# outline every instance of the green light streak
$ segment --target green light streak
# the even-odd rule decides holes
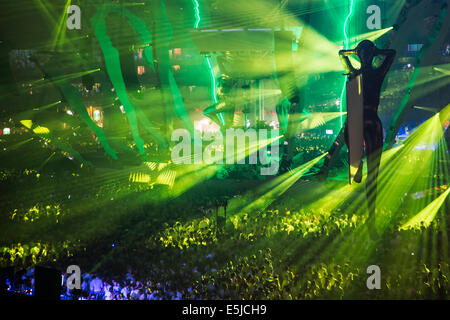
[[[175,184],[171,193],[174,198],[184,193],[195,186],[211,178],[226,164],[236,164],[251,154],[258,152],[263,148],[272,145],[278,141],[283,136],[276,136],[278,137],[269,138],[255,143],[247,144],[244,149],[233,152],[229,155],[222,153],[222,160],[217,163],[208,164],[204,163],[200,165],[192,164],[197,154],[190,154],[182,159],[189,159],[190,165],[178,165],[176,168],[176,173],[177,183]],[[284,177],[285,180],[293,173],[287,173]],[[278,180],[278,184],[282,182],[283,178]],[[233,210],[232,206],[230,204],[230,210]],[[202,155],[198,155],[200,160]],[[223,140],[219,143],[224,144]],[[268,188],[264,193],[268,191]]]
[[[349,39],[348,41],[347,30],[347,24],[349,20],[349,19],[353,13],[353,0],[351,0],[350,7],[350,9],[349,14],[348,14],[344,23],[344,31],[343,29],[345,40],[345,49],[348,49]]]
[[[393,27],[388,27],[386,28],[369,32],[362,34],[360,34],[350,38],[348,41],[351,42],[355,42],[359,39],[363,39],[367,40],[374,41],[380,38],[387,33],[393,29]]]
[[[149,134],[155,138],[159,145],[165,146],[165,141],[157,129],[153,127],[149,121],[143,120],[142,114],[138,109],[131,101],[128,95],[122,73],[119,54],[118,50],[113,46],[106,29],[106,17],[112,12],[116,13],[128,20],[128,22],[140,36],[141,41],[144,45],[144,58],[148,65],[154,70],[153,57],[151,46],[152,38],[144,21],[139,18],[129,11],[115,4],[105,4],[100,7],[90,21],[94,27],[94,31],[105,59],[106,70],[114,87],[115,91],[125,110],[135,143],[141,155],[145,153],[144,142],[140,135],[138,127],[138,120],[137,113],[140,114],[139,120],[144,123],[144,128]]]
[[[199,8],[199,4],[197,0],[193,0],[194,8],[195,12],[196,20],[194,27],[194,28],[198,28],[200,21],[201,18],[200,17]]]
[[[205,59],[211,74],[212,88],[211,87],[212,93],[212,99],[214,103],[217,103],[218,101],[216,93],[216,81],[214,71],[212,67],[211,62],[209,57],[205,57]],[[197,0],[193,0],[195,15],[196,19],[194,27],[196,30],[199,26],[200,20],[201,20],[199,8],[199,4]]]
[[[450,192],[450,187],[442,194],[428,205],[416,215],[413,217],[406,223],[399,228],[400,230],[404,230],[416,228],[420,228],[422,225],[428,227],[431,223],[435,217],[438,211],[444,202],[446,198]]]
[[[67,15],[67,10],[70,4],[71,4],[71,0],[68,0],[65,5],[63,14],[60,18],[57,27],[56,26],[57,33],[56,33],[52,42],[52,47],[54,50],[57,46],[59,40],[61,42],[64,42],[65,38],[65,32],[66,28],[65,27],[65,23],[64,23],[67,19],[68,13]]]
[[[212,85],[212,95],[214,103],[216,103],[218,102],[216,92],[216,81],[214,71],[211,65],[210,59],[207,57],[205,58],[206,60],[211,73]]]
[[[74,73],[71,74],[61,75],[56,76],[51,79],[52,82],[57,82],[61,81],[63,82],[67,80],[78,78],[83,76],[89,74],[97,72],[101,70],[100,68],[96,68],[91,70]]]
[[[347,34],[347,24],[350,18],[353,13],[353,0],[351,0],[350,3],[350,9],[349,13],[346,18],[344,23],[344,27],[343,31],[345,40],[345,45],[344,49],[346,50],[348,49],[349,41]],[[347,76],[345,76],[344,82],[341,94],[340,101],[340,105],[339,109],[340,115],[340,126],[342,129],[343,124],[342,117],[342,111],[343,99],[346,86],[347,78]]]
[[[50,160],[56,153],[57,152],[53,152],[45,161],[44,159],[44,162],[40,165],[39,170],[41,170]]]
[[[60,100],[58,101],[57,101],[53,103],[45,105],[41,107],[35,108],[33,108],[33,111],[37,111],[44,110],[56,105],[60,104],[62,101]]]
[[[380,172],[378,179],[379,192],[377,198],[378,203],[388,207],[393,211],[397,210],[403,205],[401,199],[405,194],[409,194],[415,190],[426,190],[433,185],[432,180],[427,181],[419,178],[422,174],[428,174],[431,178],[435,173],[436,167],[434,163],[439,160],[436,158],[439,154],[431,149],[424,149],[420,146],[435,146],[440,142],[444,133],[437,114],[423,124],[404,142],[403,146],[396,155],[385,164],[380,166]],[[384,224],[383,229],[387,228],[387,224],[391,218],[385,217],[378,221]],[[412,212],[416,212],[415,208]]]
[[[291,171],[287,172],[273,180],[262,186],[256,192],[257,197],[255,197],[255,200],[246,206],[241,212],[247,212],[265,210],[266,208],[283,194],[296,182],[328,153],[323,154]],[[230,205],[230,212],[232,208],[232,205]]]
[[[219,120],[221,121],[222,125],[225,125],[225,121],[222,114],[220,112],[218,115]]]
[[[406,91],[401,101],[391,119],[388,130],[386,131],[386,135],[384,145],[385,148],[391,146],[394,141],[402,120],[405,117],[406,113],[413,105],[414,100],[417,99],[419,94],[423,93],[423,88],[419,89],[415,88],[415,83],[418,78],[420,79],[423,73],[421,70],[423,68],[422,64],[426,64],[422,60],[438,36],[444,23],[447,12],[447,5],[441,6],[440,13],[434,27],[430,32],[425,43],[416,58],[415,66],[416,67],[410,77]],[[443,5],[445,1],[442,0]]]
[[[17,143],[9,147],[9,150],[14,150],[31,141],[34,140],[34,137],[27,139],[23,141]]]

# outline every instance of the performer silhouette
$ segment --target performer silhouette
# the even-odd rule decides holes
[[[382,124],[377,114],[379,104],[381,87],[385,77],[395,57],[396,51],[391,49],[379,50],[374,43],[368,40],[362,40],[354,50],[343,50],[339,51],[339,55],[350,81],[357,76],[362,74],[363,92],[363,136],[367,161],[366,193],[369,212],[369,216],[375,215],[375,208],[377,189],[377,179],[382,151],[383,139],[383,131]],[[329,169],[337,158],[340,150],[343,146],[344,142],[348,144],[347,121],[329,151],[321,171],[322,177],[326,177],[328,173]],[[353,66],[348,57],[351,55],[357,55],[361,63],[361,68],[357,69]],[[385,56],[384,60],[379,67],[373,67],[373,61],[375,56]],[[355,182],[361,182],[362,176],[362,161],[354,178]]]

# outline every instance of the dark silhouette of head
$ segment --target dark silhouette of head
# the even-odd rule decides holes
[[[360,42],[356,48],[357,54],[360,60],[362,69],[366,69],[371,68],[373,59],[376,54],[376,47],[374,43],[372,41],[368,40],[364,40]]]

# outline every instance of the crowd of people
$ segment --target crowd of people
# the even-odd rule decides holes
[[[339,242],[349,245],[355,242],[369,252],[375,250],[373,243],[363,241],[365,216],[357,214],[352,215],[340,210],[328,211],[322,208],[308,209],[303,208],[295,209],[289,196],[278,201],[270,208],[261,211],[230,216],[227,223],[218,232],[214,211],[202,210],[202,216],[184,222],[169,220],[167,216],[161,217],[168,222],[159,232],[142,234],[135,230],[135,235],[128,244],[124,240],[118,245],[125,248],[99,266],[98,270],[83,272],[80,290],[67,289],[68,274],[61,273],[61,300],[162,300],[201,299],[282,299],[349,298],[366,291],[361,288],[360,283],[364,283],[365,271],[348,257],[336,261],[321,260],[321,256],[327,252],[299,248],[314,248],[314,243],[340,238]],[[414,277],[397,277],[397,268],[385,276],[387,286],[384,295],[378,294],[378,298],[394,297],[404,290],[411,298],[448,297],[447,262],[439,260],[439,264],[430,264],[425,260],[424,266],[418,267]],[[424,228],[398,232],[392,220],[392,225],[386,230],[382,245],[378,246],[379,257],[390,257],[394,254],[411,258],[411,253],[425,256],[427,248],[417,247],[412,239],[419,239]],[[32,264],[26,263],[15,275],[15,281],[5,280],[7,290],[33,295],[34,275]],[[124,274],[108,271],[108,260],[121,264],[121,259],[133,265]],[[438,231],[444,217],[438,216],[430,230]],[[303,254],[310,255],[313,260],[309,264],[301,263]],[[391,212],[379,212],[383,216],[392,216]],[[136,237],[147,239],[134,244]],[[133,249],[134,255],[124,254]],[[142,268],[137,260],[145,261]],[[396,219],[404,219],[404,215],[398,215]],[[172,206],[171,212],[177,208]],[[240,201],[239,197],[233,201]],[[292,245],[294,238],[296,245]]]
[[[82,274],[81,289],[69,289],[67,283],[69,274],[61,273],[61,300],[170,300],[193,299],[281,299],[350,298],[357,292],[369,295],[368,291],[363,289],[365,271],[348,257],[339,263],[332,260],[327,263],[319,257],[327,252],[304,251],[307,255],[312,253],[317,263],[296,265],[291,263],[285,266],[288,261],[301,261],[305,256],[299,254],[295,246],[285,247],[284,251],[273,245],[268,245],[270,239],[282,243],[290,242],[294,239],[306,248],[323,239],[340,237],[343,244],[362,240],[350,231],[360,228],[363,218],[336,214],[330,216],[325,212],[319,215],[302,210],[296,212],[267,210],[258,214],[232,218],[224,229],[227,238],[218,236],[213,222],[200,224],[204,219],[193,223],[177,224],[157,235],[167,254],[178,255],[174,260],[160,260],[136,277],[130,267],[124,275],[108,275],[107,270]],[[448,280],[446,276],[450,266],[442,261],[437,264],[424,264],[414,273],[414,277],[404,277],[395,270],[385,275],[386,293],[373,295],[379,298],[394,297],[402,291],[415,298],[448,297]],[[407,258],[414,254],[426,256],[425,248],[417,248],[411,240],[419,237],[423,230],[418,229],[395,233],[389,230],[390,235],[383,242],[381,256],[400,255]],[[8,290],[32,295],[34,287],[34,269],[17,272],[15,284],[8,278],[5,283]],[[374,250],[369,243],[361,242],[367,251]],[[234,251],[230,254],[225,252],[232,244]],[[188,237],[195,239],[187,245],[184,240]],[[433,230],[439,228],[437,222],[431,226]],[[194,231],[192,225],[198,226]],[[223,263],[219,257],[224,257]]]
[[[363,247],[388,263],[399,256],[409,259],[413,255],[422,258],[413,261],[414,277],[395,278],[403,272],[395,262],[385,282],[390,284],[379,298],[398,297],[404,290],[410,298],[448,297],[448,263],[439,251],[437,261],[427,261],[429,248],[419,242],[426,226],[410,230],[398,230],[399,222],[408,219],[407,211],[400,209],[394,212],[382,208],[379,215],[386,218],[381,245],[366,241],[363,228],[365,220],[364,210],[334,207],[330,209],[298,201],[294,187],[275,200],[272,204],[251,212],[245,208],[253,201],[244,194],[236,194],[228,204],[230,211],[226,223],[219,227],[214,204],[214,184],[228,185],[224,180],[215,181],[207,186],[200,185],[176,199],[164,202],[158,190],[145,183],[132,183],[126,175],[109,175],[85,169],[74,172],[40,172],[36,170],[16,171],[3,170],[0,174],[1,186],[11,185],[22,193],[1,204],[7,214],[0,217],[7,227],[2,235],[3,243],[0,253],[0,267],[15,267],[17,271],[4,279],[3,286],[8,290],[33,295],[34,283],[33,266],[41,264],[59,267],[60,271],[71,264],[79,264],[83,272],[81,290],[69,290],[67,284],[68,274],[62,273],[61,299],[102,300],[253,299],[352,298],[363,292],[358,283],[365,277],[365,270],[351,259],[321,260],[325,247],[317,249],[318,244],[342,243],[349,247]],[[442,225],[448,225],[448,218],[439,213],[428,230],[437,236],[438,248],[442,238]],[[315,153],[328,143],[328,137],[317,136],[314,146],[300,146]],[[38,203],[33,196],[37,190],[44,190]],[[36,235],[44,238],[39,242],[32,240]],[[19,198],[23,200],[20,207],[15,207]],[[302,201],[308,198],[303,192]]]
[[[135,280],[132,273],[130,272],[125,275],[123,281],[117,281],[113,279],[109,281],[101,279],[98,274],[93,274],[83,273],[82,280],[80,289],[70,289],[67,285],[67,274],[61,273],[61,292],[60,299],[63,300],[163,300],[179,300],[183,298],[180,292],[166,290],[165,286],[158,282],[154,283],[149,280],[144,283]],[[24,271],[20,271],[11,277],[5,276],[2,280],[2,290],[29,295],[33,295],[35,285],[34,268]]]

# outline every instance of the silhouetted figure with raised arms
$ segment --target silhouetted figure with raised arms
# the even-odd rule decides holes
[[[382,151],[383,139],[383,131],[382,124],[377,114],[380,98],[380,93],[383,82],[396,54],[395,50],[389,49],[381,50],[377,48],[374,43],[368,40],[363,40],[354,50],[340,50],[339,55],[349,79],[349,81],[362,74],[363,102],[363,136],[367,161],[366,193],[369,211],[369,216],[375,215],[375,208],[377,188],[377,179]],[[323,166],[321,170],[322,176],[326,177],[329,169],[337,158],[338,154],[344,143],[348,144],[347,121],[330,149]],[[350,55],[357,55],[361,63],[361,68],[357,69],[352,65],[349,59]],[[379,67],[374,67],[373,64],[374,57],[381,55],[386,57]],[[361,182],[362,176],[362,161],[354,178],[354,182]]]

